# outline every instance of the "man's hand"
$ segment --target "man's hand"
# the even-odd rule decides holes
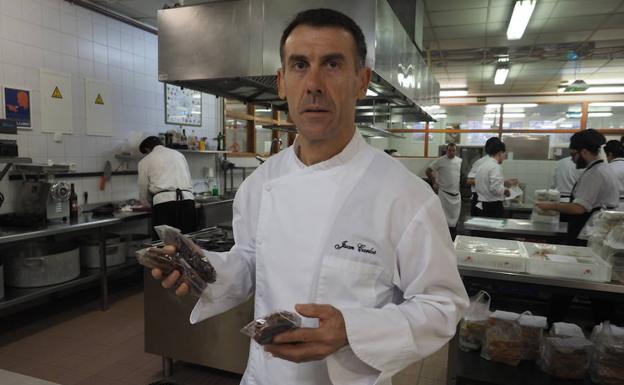
[[[504,183],[505,187],[509,187],[513,186],[518,185],[519,181],[518,178],[511,178],[509,179],[504,181]]]
[[[165,277],[161,269],[155,268],[151,270],[152,277],[158,280],[162,280],[161,284],[163,287],[168,289],[176,286],[177,282],[181,276],[180,272],[176,270],[172,271],[169,275]],[[189,286],[185,283],[181,283],[177,288],[175,292],[177,296],[186,296],[189,292]],[[176,253],[177,251],[175,247],[171,245],[165,245],[161,250],[165,254],[172,255]]]
[[[536,203],[536,207],[542,210],[556,210],[556,203],[544,202],[540,203]]]
[[[319,328],[301,328],[279,334],[273,340],[273,344],[265,346],[265,350],[274,356],[286,360],[298,363],[312,361],[321,360],[332,354],[344,346],[348,344],[345,323],[341,312],[337,309],[330,305],[308,304],[300,304],[295,306],[296,311],[304,317],[313,318],[318,318],[320,323]]]

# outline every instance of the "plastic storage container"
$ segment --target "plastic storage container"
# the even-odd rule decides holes
[[[611,281],[612,266],[594,254],[590,248],[561,245],[555,245],[532,243],[524,243],[523,245],[527,252],[529,257],[526,267],[526,272],[530,274],[544,276],[563,278],[570,278],[589,281],[600,282],[607,282]]]
[[[458,265],[490,269],[513,272],[525,272],[528,258],[526,251],[520,242],[515,241],[466,236],[460,235],[456,237],[454,244],[457,256]]]

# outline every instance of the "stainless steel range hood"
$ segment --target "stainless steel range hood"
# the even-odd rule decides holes
[[[407,34],[386,0],[348,0],[334,1],[312,0],[232,0],[211,2],[193,6],[167,9],[158,11],[159,33],[159,80],[216,95],[286,109],[286,104],[278,98],[275,72],[280,67],[279,42],[282,31],[297,12],[310,8],[329,7],[345,13],[354,19],[363,30],[368,46],[367,61],[374,73],[370,89],[378,94],[361,101],[367,112],[381,110],[387,115],[401,115],[407,121],[426,121],[433,120],[420,106],[438,103],[439,86],[431,74],[420,52]],[[357,121],[370,123],[369,114],[359,114]]]

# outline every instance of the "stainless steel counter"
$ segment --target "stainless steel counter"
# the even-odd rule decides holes
[[[516,219],[508,219],[500,218],[503,222],[503,227],[493,227],[476,225],[465,223],[472,217],[466,217],[463,226],[464,229],[470,231],[482,231],[495,233],[508,234],[533,235],[538,236],[552,236],[565,235],[567,232],[567,223],[561,222],[557,224],[552,224],[532,222],[530,220]],[[497,218],[489,218],[492,219],[499,219]]]

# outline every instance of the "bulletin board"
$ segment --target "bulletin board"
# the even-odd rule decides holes
[[[201,126],[202,122],[202,97],[201,92],[165,83],[165,124],[196,126]]]
[[[40,71],[41,105],[41,124],[42,132],[55,133],[64,133],[69,134],[73,133],[73,121],[71,77],[69,74],[58,73],[42,70]]]
[[[112,92],[110,83],[103,81],[89,79],[85,79],[85,95],[86,117],[86,135],[112,136],[113,132],[113,124],[112,103],[111,96]]]

